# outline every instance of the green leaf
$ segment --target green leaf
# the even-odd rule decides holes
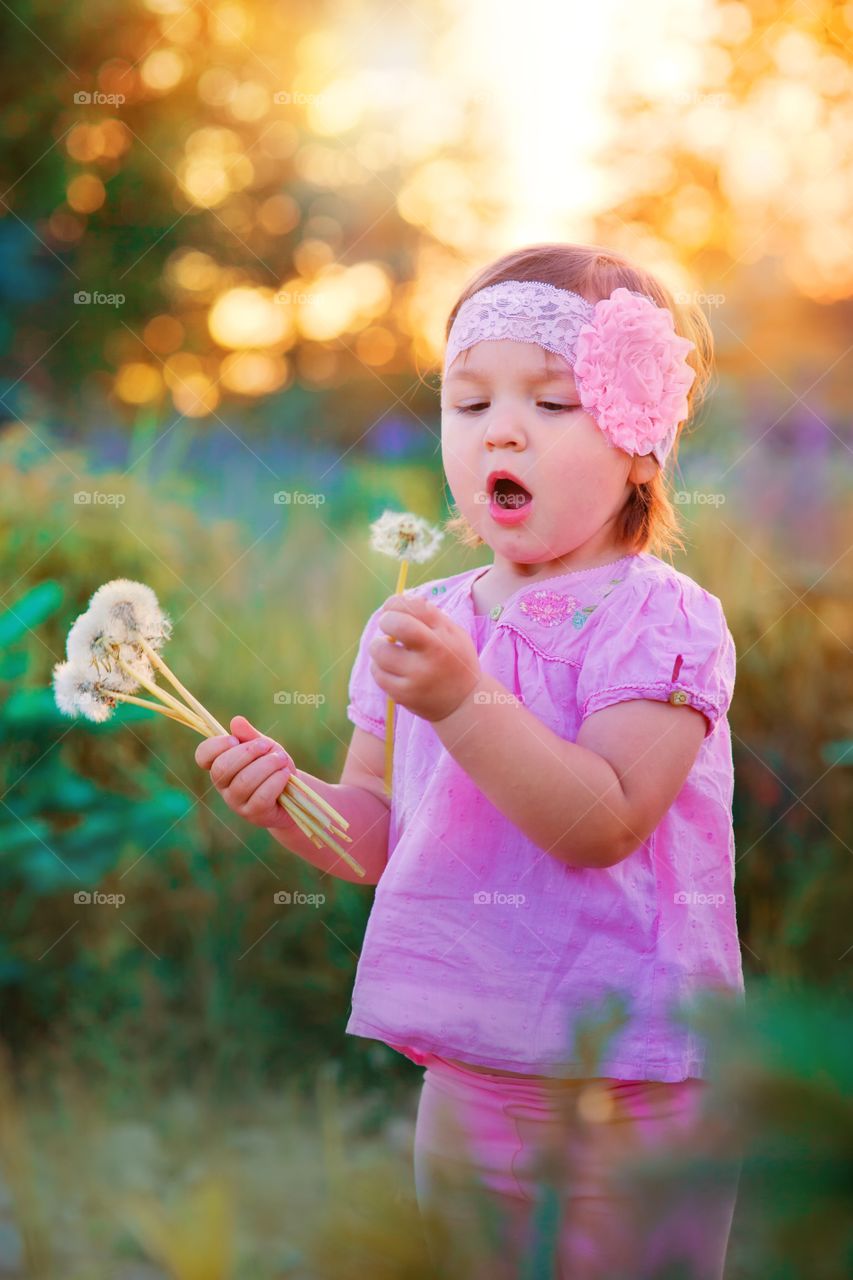
[[[39,847],[40,839],[49,842],[52,834],[50,826],[39,818],[28,818],[25,823],[23,820],[7,822],[0,826],[0,866],[9,858],[23,851],[32,850]]]
[[[26,673],[30,665],[30,656],[26,651],[0,652],[0,680],[10,681],[18,679]]]
[[[7,699],[2,712],[3,724],[18,729],[32,729],[66,722],[68,718],[60,713],[51,690],[40,688],[22,688],[14,691]]]
[[[62,601],[63,593],[60,583],[50,580],[46,580],[31,588],[11,607],[0,614],[0,648],[7,647],[21,639],[28,630],[32,630],[57,611]]]
[[[853,739],[837,740],[825,743],[821,746],[821,756],[824,763],[831,766],[836,765],[853,765]]]

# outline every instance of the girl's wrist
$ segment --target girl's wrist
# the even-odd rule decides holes
[[[494,678],[481,670],[475,682],[452,711],[440,719],[433,722],[434,726],[443,728],[450,727],[455,718],[462,718],[469,713],[470,709],[480,703],[490,700],[495,687],[503,688]]]

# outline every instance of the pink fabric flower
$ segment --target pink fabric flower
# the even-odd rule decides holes
[[[620,287],[596,304],[589,321],[581,327],[578,336],[574,371],[581,403],[614,445],[632,454],[648,454],[688,415],[687,393],[696,375],[684,357],[696,345],[675,333],[671,311]]]

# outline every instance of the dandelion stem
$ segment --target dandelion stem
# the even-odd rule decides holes
[[[226,735],[228,732],[203,705],[188,691],[158,654],[141,635],[138,641],[152,664],[164,675],[195,712],[215,729],[217,734]]]
[[[384,780],[386,792],[390,795],[392,791],[393,747],[395,702],[389,694],[386,705],[385,760]],[[399,594],[404,590],[408,568],[408,559],[402,558],[400,564],[395,594]],[[389,635],[388,639],[391,643],[395,643],[395,638]]]
[[[179,713],[184,714],[192,710],[169,692],[150,680],[136,668],[127,663],[118,652],[115,656],[115,660],[124,671],[163,703]]]
[[[292,774],[285,789],[290,789],[292,799],[323,827],[328,830],[332,830],[334,819],[305,796],[300,793],[292,795],[291,785],[293,778]],[[349,837],[339,832],[334,832],[335,835],[339,835],[348,842],[352,842]]]
[[[162,714],[195,730],[203,737],[208,737],[206,726],[202,724],[201,720],[188,710],[184,715],[164,705],[112,690],[102,690],[106,695],[113,699],[143,707]]]
[[[301,820],[332,849],[360,876],[365,876],[365,870],[328,832],[318,827],[313,818],[302,810],[299,815]],[[292,812],[293,801],[287,795],[286,790],[279,796],[277,802],[289,812]]]
[[[321,809],[327,814],[344,830],[348,830],[350,823],[341,815],[317,792],[302,779],[294,774],[289,780],[289,785],[300,789]]]
[[[303,833],[317,846],[322,847],[322,842],[315,835],[311,829],[307,826],[302,817],[300,807],[293,801],[289,800],[285,797],[280,799],[282,806],[289,813],[293,820]]]

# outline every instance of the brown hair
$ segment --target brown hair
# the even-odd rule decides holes
[[[467,284],[449,314],[444,338],[448,337],[455,317],[463,302],[478,290],[508,280],[536,280],[578,293],[592,303],[609,296],[617,286],[637,290],[671,311],[676,332],[696,344],[686,358],[697,374],[688,395],[688,415],[679,427],[670,457],[677,462],[678,446],[683,428],[693,418],[711,378],[713,363],[713,335],[707,320],[697,303],[677,301],[659,280],[618,253],[595,246],[555,243],[530,246],[505,255],[483,269]],[[616,537],[627,553],[651,552],[669,554],[676,547],[683,551],[682,529],[669,495],[670,480],[659,468],[650,481],[635,484],[616,522]],[[443,527],[467,547],[476,548],[484,543],[454,506],[455,513]]]

